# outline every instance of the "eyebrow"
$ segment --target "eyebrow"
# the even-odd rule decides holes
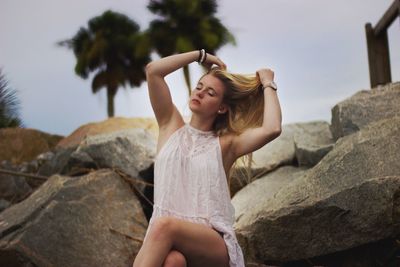
[[[214,91],[217,96],[218,94],[214,88],[210,87],[207,88],[214,90],[212,91]],[[198,82],[199,85],[203,86],[203,83],[202,82]]]

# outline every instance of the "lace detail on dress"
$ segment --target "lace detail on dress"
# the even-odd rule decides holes
[[[154,166],[154,201],[153,212],[145,238],[155,218],[165,216],[171,216],[195,223],[203,224],[223,233],[223,237],[228,249],[230,261],[230,267],[244,267],[244,258],[233,228],[234,218],[234,209],[231,202],[227,180],[223,165],[222,154],[218,136],[212,131],[203,131],[193,127],[189,123],[185,123],[182,127],[176,130],[169,138],[156,156]]]
[[[194,157],[205,152],[205,151],[210,149],[214,144],[214,140],[216,136],[212,131],[203,131],[195,128],[188,123],[186,123],[185,126],[186,130],[183,134],[182,138],[182,142],[181,144],[184,154],[190,157]]]

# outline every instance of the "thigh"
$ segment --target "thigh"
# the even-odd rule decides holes
[[[204,225],[183,220],[173,217],[163,217],[159,219],[168,220],[167,224],[172,235],[173,249],[174,249],[180,252],[185,256],[188,266],[195,267],[202,267],[206,266],[213,267],[229,267],[229,257],[225,241],[217,231]]]

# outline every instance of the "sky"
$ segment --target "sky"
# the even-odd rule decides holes
[[[235,73],[254,74],[260,68],[270,68],[274,70],[274,79],[278,86],[278,96],[282,114],[282,124],[321,120],[331,123],[331,110],[334,105],[360,91],[370,89],[368,58],[364,24],[370,22],[374,27],[394,0],[220,0],[216,15],[236,38],[236,46],[229,44],[218,50],[216,54],[226,63],[228,70]],[[139,24],[142,31],[147,28],[150,21],[157,17],[146,8],[149,1],[141,0],[85,0],[81,1],[49,0],[24,1],[20,0],[0,0],[0,65],[10,87],[16,90],[20,105],[20,115],[26,127],[40,130],[51,134],[68,135],[82,125],[107,119],[107,101],[105,88],[96,94],[91,92],[91,79],[84,80],[74,73],[76,60],[71,50],[55,45],[58,41],[71,38],[82,27],[87,27],[87,21],[109,9],[127,15]],[[146,81],[139,88],[121,87],[115,98],[115,117],[154,117],[149,98]],[[182,70],[178,70],[166,77],[174,103],[185,117],[191,115],[187,103],[187,92]],[[400,81],[400,25],[398,17],[388,30],[392,81]],[[195,62],[190,65],[192,86],[198,81],[202,71],[199,65]],[[160,58],[154,52],[151,59]]]

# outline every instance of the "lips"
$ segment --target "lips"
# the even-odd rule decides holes
[[[200,104],[201,104],[199,100],[195,99],[192,99],[192,103],[193,102]]]

